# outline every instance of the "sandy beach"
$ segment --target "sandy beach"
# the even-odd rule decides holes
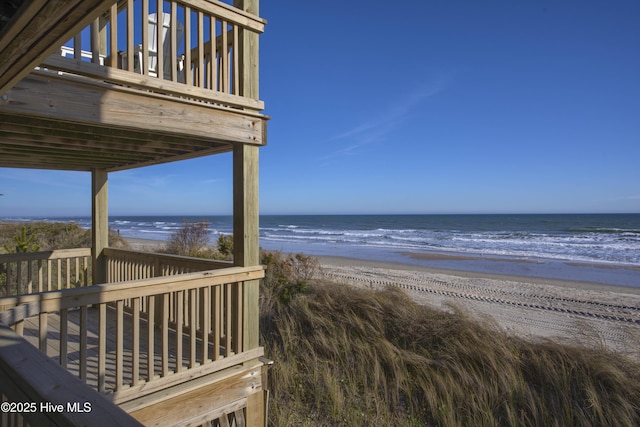
[[[554,339],[569,343],[578,343],[590,346],[605,346],[640,360],[640,288],[599,284],[597,283],[439,269],[392,262],[383,262],[341,257],[320,256],[319,258],[325,278],[361,287],[382,288],[389,286],[397,286],[405,290],[416,302],[447,310],[460,309],[477,318],[492,322],[509,333],[531,339]],[[164,246],[164,242],[156,240],[126,238],[132,249],[143,251],[154,251]]]

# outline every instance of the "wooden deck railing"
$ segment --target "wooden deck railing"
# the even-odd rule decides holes
[[[237,267],[127,282],[121,282],[21,296],[0,298],[0,306],[14,307],[0,313],[0,323],[11,327],[19,334],[34,343],[43,352],[116,403],[125,402],[201,376],[208,375],[262,356],[262,348],[243,348],[243,321],[244,317],[243,282],[264,277],[263,266],[251,267]]]
[[[104,252],[107,264],[107,282],[113,282],[143,279],[201,271],[232,267],[232,262],[214,260],[191,257],[153,253],[111,248],[106,248]]]
[[[86,286],[90,283],[91,274],[90,249],[86,248],[72,249],[23,253],[0,254],[0,296],[11,296]]]
[[[244,31],[257,35],[263,32],[265,23],[263,19],[217,0],[121,0],[63,47],[60,54],[51,56],[42,66],[48,70],[79,75],[160,94],[184,97],[214,106],[230,107],[258,111],[264,109],[263,102],[246,95],[241,83],[242,63],[245,50],[242,35]],[[257,57],[252,62],[257,64]],[[255,52],[248,48],[247,52]]]

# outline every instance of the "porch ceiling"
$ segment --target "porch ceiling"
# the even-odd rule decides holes
[[[197,157],[228,151],[232,149],[232,144],[176,134],[140,131],[122,128],[82,124],[71,122],[0,113],[0,167],[63,170],[90,171],[95,168],[115,171]]]

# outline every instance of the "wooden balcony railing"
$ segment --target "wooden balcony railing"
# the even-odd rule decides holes
[[[184,97],[209,105],[259,111],[265,108],[263,102],[248,96],[242,85],[241,72],[257,72],[257,68],[243,71],[243,64],[247,54],[256,56],[250,62],[257,65],[257,50],[244,45],[243,33],[248,32],[256,36],[263,32],[265,22],[260,18],[217,0],[121,0],[63,47],[60,54],[51,56],[42,66],[48,70],[83,76],[127,87],[139,88],[152,93]]]
[[[264,278],[263,266],[252,267],[236,267],[126,282],[120,282],[20,296],[0,298],[0,306],[13,307],[0,313],[0,323],[10,327],[84,382],[106,395],[115,403],[123,403],[196,378],[206,376],[262,356],[262,348],[243,348],[244,313],[243,282]],[[247,388],[259,386],[260,378],[247,378]]]
[[[233,263],[229,262],[182,256],[159,254],[112,248],[106,248],[104,252],[107,264],[107,282],[114,282],[145,279],[149,278],[188,273],[209,270],[232,267]]]
[[[90,249],[86,248],[71,249],[25,253],[0,254],[0,296],[11,296],[86,286],[90,284],[91,272]]]

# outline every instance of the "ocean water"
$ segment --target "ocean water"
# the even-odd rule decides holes
[[[622,267],[631,277],[614,283],[640,287],[640,273],[632,270],[640,266],[640,214],[601,214],[519,215],[264,215],[260,217],[260,243],[262,248],[315,255],[332,255],[386,261],[406,262],[428,266],[490,272],[582,280],[586,277],[575,277],[577,273],[557,270],[571,270],[570,266],[577,263]],[[186,221],[205,221],[209,223],[213,243],[219,234],[232,234],[232,216],[193,217],[169,216],[111,216],[110,227],[119,231],[123,237],[129,237],[165,240]],[[407,252],[459,255],[483,259],[451,260],[417,260],[407,256]],[[90,227],[90,217],[66,217],[62,218],[4,218],[3,220],[26,220],[73,221],[84,227]],[[588,273],[586,279],[601,282],[612,282],[611,278],[601,279],[597,277],[616,275],[611,271],[607,272],[602,269]]]

